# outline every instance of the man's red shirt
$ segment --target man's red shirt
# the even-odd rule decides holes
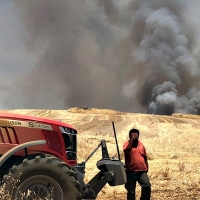
[[[132,148],[130,152],[124,152],[125,156],[125,161],[126,169],[130,171],[134,171],[136,172],[143,171],[147,171],[147,165],[146,165],[144,157],[147,156],[146,153],[146,151],[144,145],[138,139],[138,143],[137,147]],[[126,141],[123,146],[123,150],[125,150],[129,143],[129,141]]]

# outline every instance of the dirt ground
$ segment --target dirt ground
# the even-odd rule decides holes
[[[148,114],[130,113],[125,113],[112,110],[102,110],[93,108],[81,107],[79,108],[72,108],[68,110],[5,110],[3,111],[27,114],[35,116],[45,117],[62,121],[70,124],[76,127],[78,131],[78,162],[84,161],[94,148],[95,149],[102,139],[106,140],[110,156],[117,156],[117,151],[113,131],[112,122],[114,122],[119,145],[121,159],[124,163],[124,158],[122,150],[123,143],[128,139],[128,131],[134,127],[140,129],[140,139],[147,149],[149,166],[149,175],[152,186],[152,200],[200,200],[200,150],[199,146],[200,142],[200,116],[175,113],[171,116],[152,115]],[[126,192],[123,186],[110,187],[106,185],[103,190],[98,194],[98,200],[103,200],[107,198],[111,200],[117,199],[122,200],[126,200]],[[86,164],[86,173],[85,182],[89,181],[98,171],[96,167],[96,163],[101,157],[101,152],[99,149]],[[141,186],[137,185],[137,200],[139,200]]]

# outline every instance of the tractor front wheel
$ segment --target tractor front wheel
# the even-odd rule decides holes
[[[51,156],[44,154],[39,155],[27,157],[19,164],[12,166],[10,173],[6,177],[5,189],[9,192],[12,200],[21,199],[28,199],[35,200],[39,199],[58,200],[81,200],[81,192],[80,185],[77,180],[76,176],[69,166],[57,157]]]

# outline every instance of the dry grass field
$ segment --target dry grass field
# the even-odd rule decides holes
[[[117,151],[113,132],[112,121],[114,121],[122,160],[124,162],[122,147],[123,143],[128,139],[128,131],[133,127],[140,129],[140,139],[146,147],[148,155],[149,165],[149,175],[152,186],[152,200],[199,200],[200,198],[200,139],[200,116],[175,113],[171,116],[167,116],[133,113],[125,113],[112,110],[105,110],[85,108],[74,108],[67,110],[5,110],[3,111],[27,114],[35,116],[45,117],[62,121],[70,124],[76,127],[78,131],[78,161],[80,162],[84,161],[93,149],[96,148],[102,139],[106,140],[110,156],[117,156]],[[107,185],[99,194],[98,199],[99,200],[109,199],[112,200],[116,199],[121,200],[126,200],[126,192],[123,186],[111,187]],[[97,172],[96,163],[101,157],[100,148],[87,163],[86,166],[86,173],[85,182],[91,179]],[[137,184],[137,200],[139,200],[140,188]]]

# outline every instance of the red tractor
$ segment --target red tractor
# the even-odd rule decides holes
[[[120,160],[119,150],[113,121],[113,127],[119,158],[110,158],[108,152],[105,140],[101,140],[100,144],[94,150],[83,163],[77,163],[77,131],[73,126],[59,121],[25,115],[10,113],[0,113],[0,176],[5,184],[5,190],[9,192],[12,200],[16,200],[22,197],[20,196],[36,195],[39,199],[64,200],[95,199],[101,190],[107,183],[111,186],[123,185],[126,181],[126,177],[124,165]],[[99,148],[100,146],[102,150],[102,157],[96,164],[99,171],[88,183],[84,183],[85,169],[85,164]]]

